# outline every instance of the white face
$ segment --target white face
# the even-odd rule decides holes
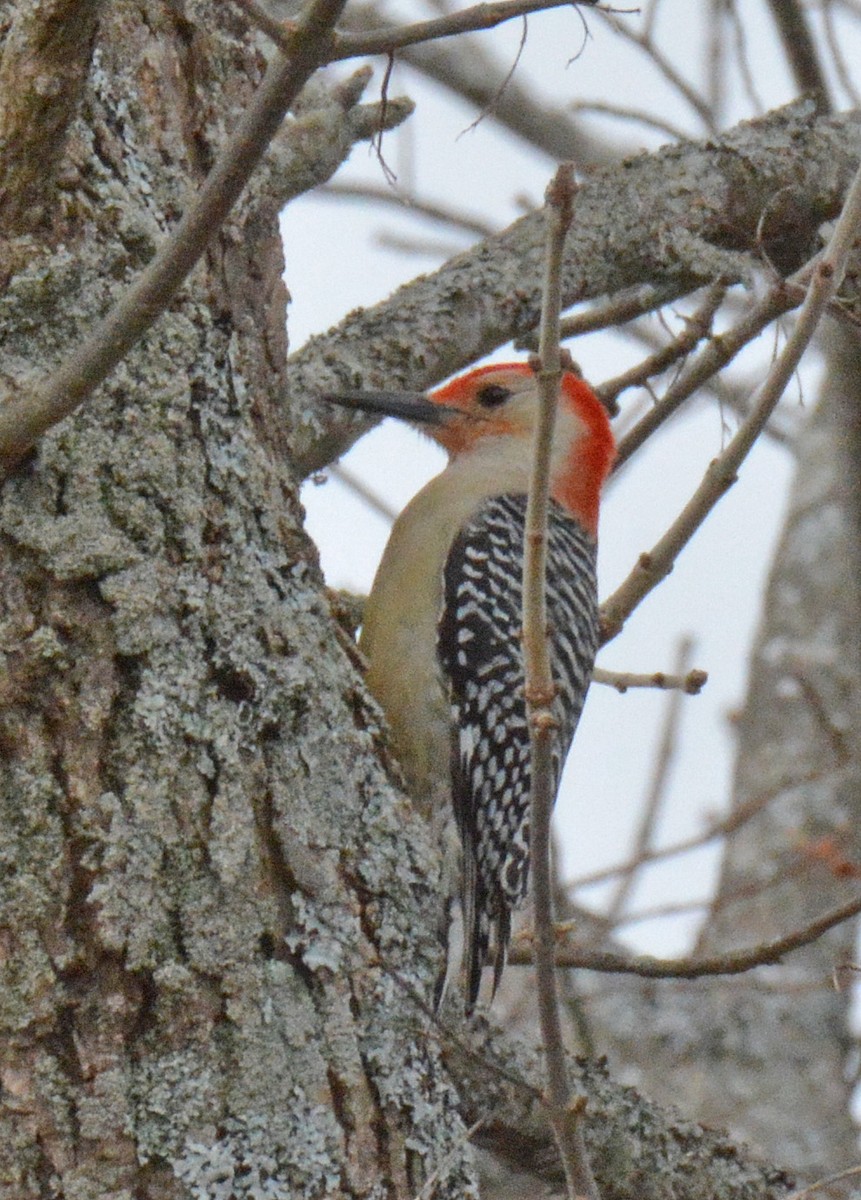
[[[475,379],[469,397],[460,398],[460,404],[476,418],[476,430],[481,442],[487,442],[489,452],[498,457],[500,451],[499,440],[493,435],[493,425],[499,425],[499,437],[511,442],[512,454],[519,460],[524,454],[528,455],[538,418],[539,404],[539,384],[534,374],[502,368]],[[563,401],[557,407],[554,434],[554,451],[564,452],[587,430],[571,404]],[[481,447],[471,439],[470,449],[473,453]]]

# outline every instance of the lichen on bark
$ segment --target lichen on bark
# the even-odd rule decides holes
[[[169,309],[86,406],[45,438],[0,496],[3,607],[2,738],[2,987],[0,1195],[75,1196],[372,1195],[388,1156],[398,1195],[416,1186],[393,1148],[410,1139],[418,1168],[448,1154],[451,1187],[468,1187],[461,1154],[451,1157],[463,1127],[412,993],[428,995],[436,972],[434,852],[421,823],[387,780],[377,760],[378,720],[335,636],[313,547],[305,536],[285,439],[285,301],[277,213],[285,192],[335,168],[371,122],[319,89],[285,133],[245,199]],[[156,247],[199,182],[264,69],[256,40],[237,12],[146,4],[103,11],[83,89],[65,97],[71,111],[55,182],[43,179],[49,221],[3,245],[8,284],[0,311],[6,387],[31,387],[81,337]]]

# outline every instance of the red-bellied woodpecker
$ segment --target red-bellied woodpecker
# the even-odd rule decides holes
[[[388,717],[394,748],[415,799],[427,813],[450,796],[463,848],[462,887],[467,1004],[474,1005],[484,963],[494,956],[494,991],[504,965],[513,911],[527,897],[529,861],[530,741],[526,714],[520,633],[524,522],[538,400],[536,376],[525,363],[477,368],[429,395],[377,392],[327,396],[327,400],[397,416],[420,425],[450,454],[447,468],[416,495],[395,522],[365,609],[360,646],[368,661],[367,683]],[[595,572],[596,536],[600,489],[613,459],[614,442],[604,407],[579,377],[567,371],[562,377],[551,461],[551,506],[548,535],[547,596],[552,669],[556,686],[557,780],[584,703],[599,638]]]

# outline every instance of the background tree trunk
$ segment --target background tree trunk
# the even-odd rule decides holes
[[[857,892],[861,785],[861,532],[858,476],[861,448],[858,390],[861,354],[856,332],[832,327],[828,341],[828,369],[819,401],[797,439],[795,474],[784,529],[776,552],[751,663],[748,695],[737,721],[738,743],[732,806],[738,825],[727,837],[720,882],[697,947],[704,955],[758,945],[805,925]],[[851,1114],[853,1042],[849,1019],[855,931],[848,922],[776,966],[740,978],[669,983],[607,977],[582,981],[594,1049],[606,1052],[621,1075],[661,1102],[677,1104],[706,1123],[728,1128],[763,1154],[814,1179],[851,1165],[857,1158],[857,1133]]]

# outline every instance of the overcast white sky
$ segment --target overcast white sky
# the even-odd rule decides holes
[[[625,632],[602,653],[598,662],[606,667],[643,671],[670,669],[679,635],[690,633],[696,638],[695,664],[710,673],[704,694],[684,701],[682,737],[658,839],[673,840],[693,833],[727,801],[733,748],[728,716],[743,700],[747,657],[792,467],[787,453],[765,441],[745,465],[739,481],[682,556],[673,574],[633,615]],[[295,350],[312,333],[327,329],[355,306],[374,304],[411,277],[440,265],[442,255],[397,253],[377,244],[381,232],[463,248],[469,241],[394,209],[311,197],[293,203],[283,218],[291,345]],[[539,204],[554,164],[485,120],[472,129],[473,110],[406,68],[396,68],[390,94],[408,94],[418,105],[405,130],[387,137],[384,151],[391,168],[423,197],[483,215],[502,229],[520,214],[519,197]],[[657,692],[618,694],[598,685],[592,687],[557,804],[557,828],[567,878],[625,859],[652,763],[665,697]],[[648,64],[594,15],[587,16],[589,37],[577,12],[562,9],[532,17],[517,76],[558,105],[586,98],[651,109],[695,136],[705,136],[696,117]],[[735,422],[706,401],[646,447],[606,495],[601,524],[600,573],[603,596],[617,585],[687,499]],[[335,480],[303,490],[310,528],[330,585],[367,592],[387,534],[387,524]],[[416,433],[388,421],[356,446],[343,462],[398,508],[445,462],[440,452]],[[704,850],[645,872],[632,907],[707,896],[717,864],[714,850]],[[760,4],[747,1],[744,7],[746,38],[760,99],[768,108],[792,98],[792,88],[778,56],[770,23]],[[679,69],[693,82],[702,74],[702,40],[691,0],[663,0],[657,35]],[[629,341],[604,333],[577,340],[570,348],[590,381],[601,382],[640,357]],[[658,954],[682,951],[692,928],[690,919],[673,918],[632,927],[634,943]],[[505,70],[514,60],[523,26],[516,22],[482,37]],[[338,179],[382,183],[381,166],[365,147],[358,147]],[[638,124],[613,125],[634,146],[653,150],[662,139]],[[725,125],[754,114],[741,85]],[[812,396],[817,372],[811,362],[803,386]],[[774,337],[760,346],[760,362],[767,363]],[[492,357],[500,362],[517,356],[508,347]],[[629,391],[621,399],[627,407],[643,398]],[[379,87],[383,67],[377,64],[372,90]],[[412,19],[429,14],[411,4]],[[595,889],[583,898],[599,901]]]

